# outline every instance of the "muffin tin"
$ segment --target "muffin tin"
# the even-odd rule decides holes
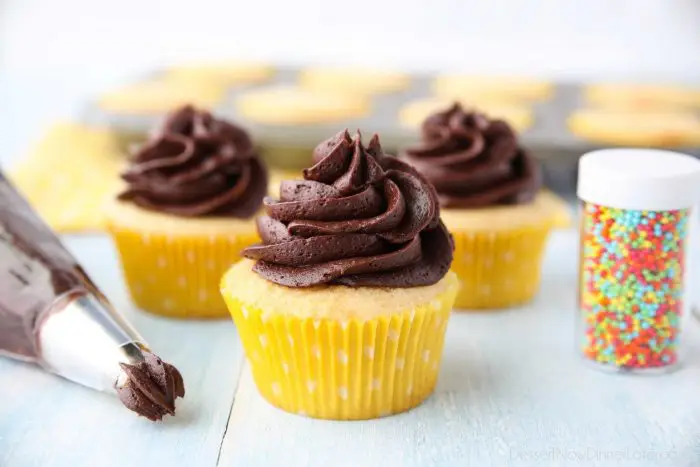
[[[238,110],[236,104],[237,99],[253,89],[274,85],[297,85],[300,69],[296,68],[280,68],[271,80],[253,85],[241,85],[230,88],[221,102],[212,110],[219,115],[239,123],[249,129],[265,153],[269,155],[271,165],[291,169],[307,166],[310,159],[310,148],[347,126],[351,131],[358,128],[368,134],[376,132],[380,134],[382,143],[389,153],[406,146],[419,140],[419,128],[403,126],[398,118],[401,108],[409,102],[435,96],[431,86],[436,75],[416,74],[411,76],[410,85],[406,90],[393,93],[370,96],[370,113],[362,118],[354,118],[327,124],[311,124],[278,125],[260,124],[246,118]],[[532,111],[532,125],[521,132],[521,141],[543,162],[545,183],[556,192],[566,196],[572,196],[575,185],[577,160],[581,154],[605,145],[585,140],[572,133],[567,125],[567,119],[573,112],[586,106],[584,95],[584,85],[572,83],[554,83],[551,97],[540,101],[516,101],[512,98],[502,99],[506,103],[512,103]],[[129,140],[142,137],[158,122],[162,116],[115,113],[102,110],[97,101],[89,104],[84,113],[85,123],[107,125]],[[674,149],[700,156],[699,147],[680,147]],[[165,74],[163,70],[142,77],[151,80]]]

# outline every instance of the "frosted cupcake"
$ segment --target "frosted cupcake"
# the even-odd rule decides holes
[[[436,188],[444,222],[455,239],[455,258],[452,267],[459,277],[462,285],[455,306],[459,308],[500,308],[524,303],[533,298],[539,288],[541,263],[548,234],[559,220],[559,208],[547,194],[541,193],[541,172],[538,162],[520,145],[516,134],[504,120],[493,120],[478,112],[465,110],[457,103],[446,110],[429,116],[422,124],[422,143],[401,153],[402,159],[414,166]]]
[[[225,270],[238,259],[242,249],[258,241],[253,217],[260,208],[267,189],[267,172],[246,132],[237,126],[214,117],[210,113],[187,106],[174,111],[132,158],[130,166],[121,176],[127,185],[108,209],[108,225],[119,252],[128,288],[136,305],[153,313],[182,318],[219,318],[228,315],[218,290],[218,283]]]
[[[458,287],[457,277],[449,271],[453,250],[452,239],[440,220],[437,196],[430,184],[405,163],[383,153],[376,134],[365,148],[358,134],[354,139],[345,131],[320,144],[313,153],[319,163],[304,171],[304,180],[281,182],[279,200],[265,199],[267,214],[257,220],[262,243],[243,250],[246,258],[231,268],[221,282],[222,291],[241,336],[259,392],[274,405],[288,411],[326,419],[366,419],[404,411],[418,405],[432,393],[437,380],[446,326]]]

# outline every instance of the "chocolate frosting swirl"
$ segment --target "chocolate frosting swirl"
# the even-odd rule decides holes
[[[120,364],[128,379],[125,385],[116,389],[119,399],[129,409],[153,421],[161,420],[165,414],[175,415],[175,401],[177,397],[184,397],[185,393],[183,378],[175,367],[162,361],[158,356],[148,352],[144,352],[145,360],[135,365],[124,363]]]
[[[133,157],[131,165],[122,176],[129,186],[118,197],[123,200],[129,200],[146,209],[182,216],[228,216],[240,218],[248,218],[255,214],[260,207],[267,188],[267,172],[248,135],[243,129],[214,117],[208,112],[186,106],[177,110],[168,117],[162,126]]]
[[[304,180],[281,182],[280,200],[264,199],[267,215],[258,218],[258,231],[264,243],[244,249],[244,256],[257,260],[253,270],[268,280],[284,286],[301,287],[332,283],[353,286],[409,287],[435,284],[446,274],[451,264],[453,248],[452,238],[440,220],[437,195],[432,186],[409,165],[383,153],[378,136],[374,135],[366,148],[362,143],[359,131],[353,139],[346,130],[319,145],[314,151],[315,166],[304,170]]]
[[[456,102],[451,108],[427,117],[422,126],[422,142],[419,146],[405,150],[401,158],[411,164],[429,180],[437,189],[441,206],[451,208],[475,208],[495,205],[528,203],[533,200],[542,183],[539,165],[529,152],[519,146],[517,136],[512,128],[503,120],[492,120],[477,111],[466,111]]]

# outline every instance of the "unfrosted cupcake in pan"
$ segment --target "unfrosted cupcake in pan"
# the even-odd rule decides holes
[[[213,318],[226,316],[226,308],[218,291],[218,283],[223,272],[238,259],[242,249],[258,241],[253,217],[260,208],[267,189],[267,172],[248,135],[243,129],[203,111],[187,106],[174,111],[165,122],[135,154],[128,169],[121,175],[127,185],[108,209],[108,225],[119,252],[127,284],[134,302],[145,310],[169,316],[188,318]]]
[[[560,215],[560,207],[550,196],[541,193],[541,171],[538,163],[527,150],[520,146],[517,135],[505,121],[493,120],[478,112],[464,109],[457,103],[450,107],[427,118],[422,125],[422,143],[401,153],[402,159],[412,165],[436,188],[444,222],[455,238],[455,256],[452,268],[458,275],[462,284],[455,306],[459,308],[500,308],[519,304],[530,300],[539,288],[541,262],[547,237]]]
[[[407,164],[384,154],[376,136],[364,147],[359,134],[353,138],[345,131],[319,145],[313,153],[318,162],[303,172],[304,180],[282,181],[278,200],[265,199],[266,215],[257,220],[262,243],[243,250],[247,258],[231,268],[222,281],[222,291],[238,329],[259,391],[269,402],[285,410],[320,418],[339,419],[367,419],[408,410],[428,398],[436,384],[446,326],[458,286],[455,274],[448,272],[452,258],[453,243],[440,218],[436,194],[430,184]]]

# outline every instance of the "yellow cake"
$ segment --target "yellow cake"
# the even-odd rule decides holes
[[[146,311],[171,317],[186,318],[221,318],[227,316],[226,308],[218,291],[219,278],[229,266],[238,260],[242,249],[258,241],[254,218],[267,191],[267,173],[256,153],[252,142],[244,130],[201,110],[186,105],[170,114],[163,125],[135,154],[123,176],[124,186],[119,195],[107,208],[108,228],[115,242],[128,288],[135,304]],[[192,128],[197,128],[197,135],[192,134]]]
[[[688,111],[651,111],[600,109],[584,109],[575,112],[569,117],[567,123],[572,133],[587,140],[599,143],[608,144],[638,146],[674,147],[687,147],[700,145],[700,116]]]
[[[180,106],[190,104],[198,107],[210,109],[221,103],[225,96],[226,86],[219,83],[213,83],[190,80],[179,80],[153,79],[148,81],[135,83],[110,91],[100,97],[98,104],[103,110],[123,114],[146,115],[166,113],[172,109]]]
[[[219,293],[217,285],[223,272],[240,258],[240,252],[246,247],[258,241],[254,220],[218,218],[192,219],[149,211],[125,202],[115,201],[107,205],[106,210],[109,221],[108,227],[119,253],[126,283],[133,301],[140,308],[161,315],[182,318],[220,318],[227,315],[226,308]]]
[[[373,95],[391,93],[406,90],[410,85],[411,79],[409,75],[399,72],[358,68],[311,68],[300,71],[299,82],[302,87],[319,91],[323,91],[335,94],[346,94]]]
[[[229,61],[227,62],[212,62],[194,63],[183,65],[174,66],[167,69],[164,74],[164,79],[175,81],[181,81],[197,83],[210,83],[216,85],[233,86],[240,85],[257,84],[268,80],[274,76],[275,71],[274,67],[260,63],[248,62],[239,62]]]
[[[584,88],[584,98],[587,104],[598,107],[632,111],[643,110],[665,110],[700,109],[700,87],[693,88],[685,86],[663,85],[620,83],[598,83],[589,85]]]
[[[524,101],[539,101],[547,99],[553,94],[554,86],[550,82],[534,78],[520,77],[488,76],[457,74],[447,74],[436,77],[432,84],[432,91],[436,96],[450,100],[459,99],[468,102],[474,99],[488,99]]]
[[[370,104],[368,100],[361,97],[306,89],[299,87],[280,85],[262,87],[242,94],[237,101],[237,109],[240,114],[249,120],[258,124],[279,125],[296,125],[328,123],[356,119],[363,117],[369,112]]]
[[[456,275],[448,271],[452,260],[452,242],[440,219],[438,203],[431,186],[404,163],[383,153],[377,135],[365,147],[358,133],[353,139],[346,130],[317,146],[313,153],[316,164],[303,172],[304,180],[286,180],[280,184],[280,201],[266,201],[266,214],[257,220],[261,242],[242,251],[246,258],[231,268],[221,280],[221,291],[240,335],[258,390],[270,403],[286,411],[324,419],[351,420],[374,418],[402,412],[420,404],[432,393],[437,381],[446,326],[459,285]]]
[[[268,282],[252,271],[253,261],[243,260],[229,271],[222,280],[221,288],[246,350],[256,384],[263,396],[273,405],[290,412],[317,418],[350,420],[374,418],[405,411],[421,403],[433,392],[439,371],[445,331],[458,285],[455,274],[449,274],[435,285],[405,289],[354,288],[343,286],[327,286],[308,289],[292,289]]]
[[[418,145],[404,150],[400,156],[435,186],[440,202],[443,221],[454,238],[455,248],[452,270],[457,274],[462,286],[454,306],[460,309],[498,309],[526,303],[534,297],[540,286],[540,269],[549,232],[555,228],[569,223],[569,213],[564,202],[551,193],[541,190],[542,178],[538,162],[528,151],[519,145],[516,132],[504,120],[492,119],[474,109],[464,109],[457,103],[428,116],[422,125],[422,138]]]

